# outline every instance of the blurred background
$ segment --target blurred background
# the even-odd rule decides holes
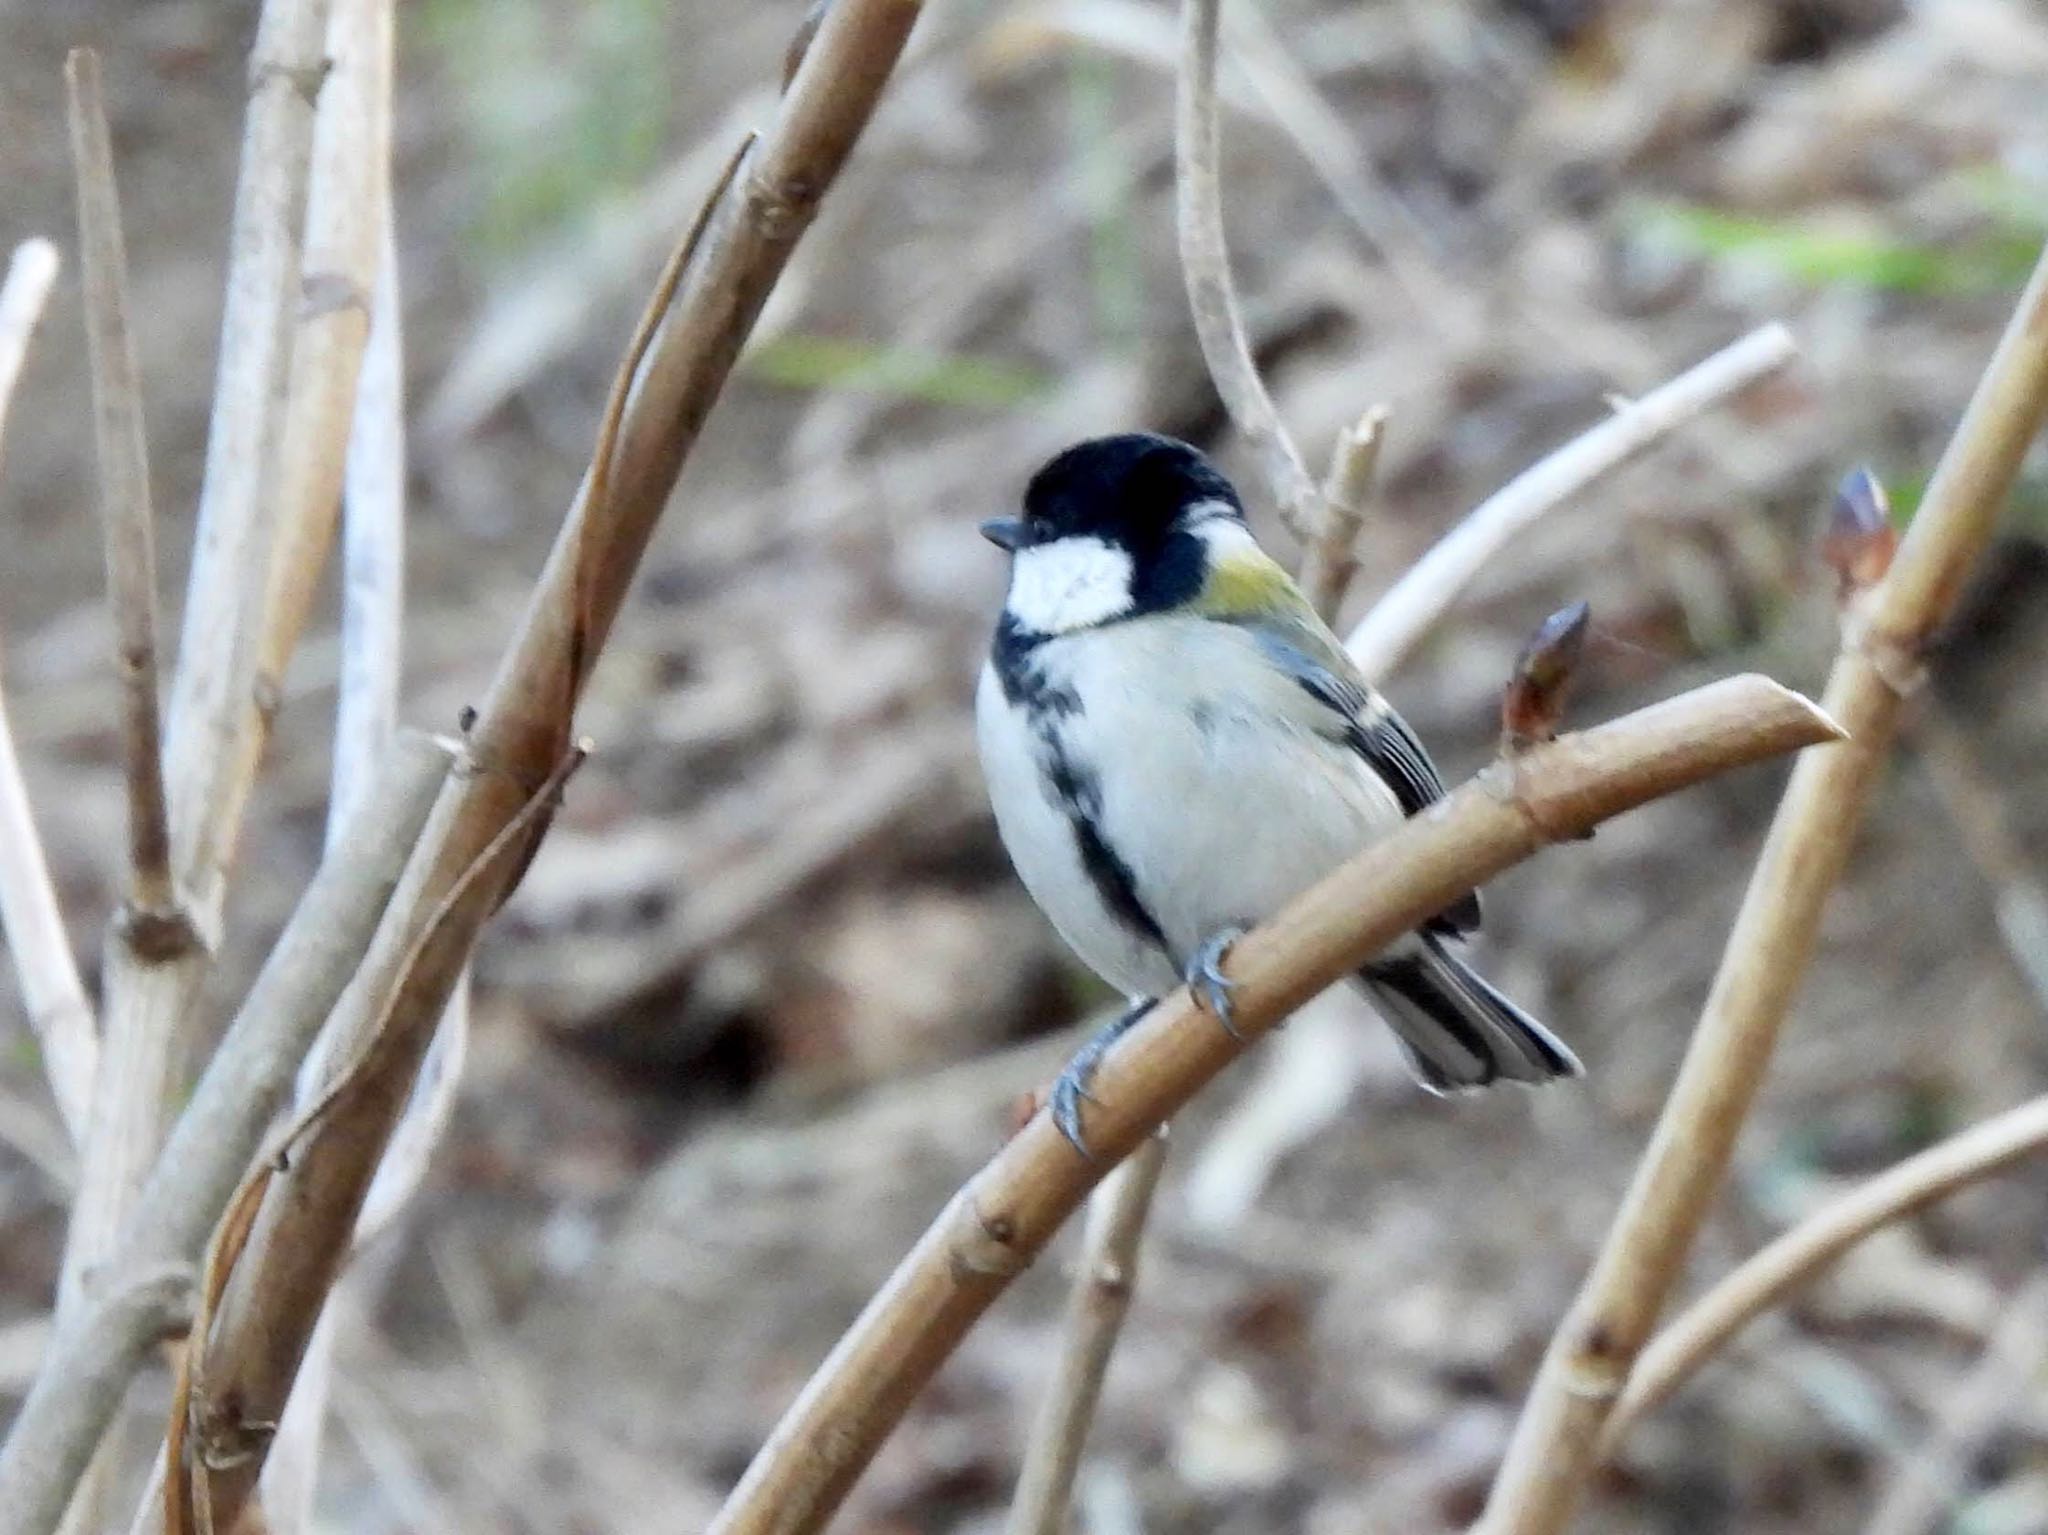
[[[479,961],[475,1029],[454,1126],[342,1344],[320,1509],[332,1531],[655,1531],[699,1526],[854,1310],[1072,1048],[1071,1025],[1103,1001],[1022,896],[995,841],[972,756],[968,699],[1003,572],[973,525],[1008,508],[1037,461],[1076,436],[1143,426],[1212,448],[1266,508],[1198,359],[1173,254],[1170,152],[1175,13],[1153,0],[933,1],[881,111],[793,265],[673,504],[583,715],[600,748]],[[1587,721],[1738,668],[1816,689],[1834,645],[1833,591],[1810,552],[1834,480],[1868,461],[1908,515],[2048,227],[2048,13],[2022,0],[1281,0],[1232,7],[1225,23],[1226,206],[1258,356],[1311,461],[1368,405],[1392,415],[1349,619],[1480,498],[1556,445],[1767,318],[1793,326],[1802,358],[1560,513],[1505,558],[1388,689],[1455,781],[1491,755],[1498,689],[1522,636],[1560,602],[1589,598],[1597,625],[1574,716]],[[1487,972],[1567,1036],[1590,1068],[1580,1086],[1443,1103],[1417,1092],[1362,1004],[1308,1017],[1310,1081],[1241,1067],[1179,1123],[1144,1274],[1083,1470],[1077,1528],[1096,1533],[1435,1530],[1474,1516],[1535,1363],[1604,1226],[1694,1021],[1783,770],[1747,773],[1641,812],[1501,879],[1489,901]],[[648,0],[416,0],[400,9],[398,212],[412,437],[408,716],[444,730],[480,691],[585,461],[612,366],[657,266],[743,127],[764,119],[802,5]],[[2048,481],[2037,458],[1949,644],[1842,890],[1695,1277],[1719,1272],[1839,1186],[2048,1085],[2047,957],[2023,938],[2048,833]],[[1856,1529],[1910,1475],[2003,1321],[2037,1319],[1925,1529],[2048,1530],[2048,1178],[2023,1169],[1882,1235],[1738,1345],[1637,1434],[1582,1527],[1605,1532]],[[74,234],[60,67],[73,43],[105,51],[173,624],[201,462],[253,4],[73,0],[0,9],[0,241]],[[75,262],[68,263],[17,395],[0,482],[0,625],[9,707],[78,948],[90,967],[116,890],[122,810]],[[913,1410],[836,1527],[867,1534],[996,1530],[1050,1360],[1066,1244],[1007,1296]],[[67,1158],[10,977],[0,983],[0,1414],[33,1374],[62,1240]],[[302,647],[238,870],[219,996],[246,980],[318,858],[336,661],[331,614]]]

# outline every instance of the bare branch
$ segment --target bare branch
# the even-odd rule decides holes
[[[219,923],[227,868],[249,789],[254,759],[239,748],[275,695],[257,689],[255,670],[273,531],[288,514],[275,496],[275,445],[299,284],[299,243],[314,99],[322,76],[326,0],[265,0],[251,53],[250,96],[230,239],[230,266],[195,546],[165,736],[164,777],[170,817],[171,873],[183,920],[152,922],[142,912],[118,926],[105,956],[106,1040],[60,1281],[59,1316],[78,1305],[83,1274],[105,1263],[160,1144],[179,1036],[208,969],[208,949]],[[98,1528],[104,1474],[87,1475],[68,1527],[76,1535]]]
[[[13,957],[29,1022],[36,1035],[57,1105],[75,1145],[83,1145],[98,1054],[96,1028],[35,826],[4,706],[0,698],[0,924]],[[57,250],[48,240],[32,239],[15,248],[0,295],[0,433],[4,426],[26,350],[58,270]]]
[[[1092,1083],[1084,1132],[1096,1160],[1079,1158],[1043,1109],[951,1201],[818,1370],[755,1459],[712,1528],[716,1535],[806,1535],[822,1526],[916,1394],[980,1315],[1037,1254],[1101,1176],[1288,1014],[1453,899],[1552,842],[1578,836],[1603,819],[1721,771],[1840,735],[1813,705],[1764,678],[1748,676],[1722,682],[1530,752],[1510,769],[1498,764],[1421,817],[1411,818],[1231,947],[1224,964],[1233,989],[1235,1035],[1220,1029],[1183,988],[1161,1001],[1106,1054]]]
[[[1965,572],[1987,542],[2027,447],[2048,415],[2048,256],[2037,267],[1884,579],[1850,615],[1822,704],[1852,740],[1797,762],[1742,903],[1701,1018],[1648,1148],[1584,1288],[1552,1340],[1480,1527],[1491,1535],[1551,1535],[1569,1522],[1597,1456],[1598,1437],[1717,1194],[1734,1145],[1814,946],[1823,905],[1837,880],[1919,672],[1923,647],[1952,604]]]
[[[1306,541],[1316,522],[1317,490],[1259,374],[1244,327],[1231,276],[1222,219],[1216,84],[1220,0],[1183,0],[1183,55],[1176,92],[1176,221],[1183,274],[1202,354],[1230,417],[1262,459],[1267,482],[1285,526],[1295,538]]]
[[[331,21],[338,72],[349,84],[350,105],[363,124],[376,269],[345,457],[341,656],[327,834],[332,850],[395,730],[401,685],[406,521],[406,457],[401,296],[397,263],[389,127],[393,78],[393,16],[389,3],[380,3],[366,16],[345,5]],[[285,1533],[311,1530],[321,1446],[333,1374],[336,1310],[331,1304],[323,1314],[274,1439],[263,1483],[263,1507],[271,1530]],[[430,1052],[426,1068],[374,1183],[355,1241],[358,1251],[372,1238],[379,1193],[386,1197],[382,1219],[389,1221],[415,1190],[452,1107],[467,1036],[467,985],[459,986]],[[308,1053],[298,1076],[299,1104],[316,1100],[340,1046],[330,1032]],[[353,258],[353,229],[331,231]],[[331,83],[331,106],[344,87]]]
[[[1304,553],[1300,583],[1313,606],[1326,621],[1333,624],[1359,567],[1356,546],[1364,518],[1389,414],[1384,404],[1373,407],[1339,435],[1320,498],[1321,523]]]
[[[1383,679],[1403,663],[1423,637],[1451,611],[1461,593],[1489,562],[1543,517],[1568,506],[1590,483],[1790,358],[1793,346],[1781,326],[1764,327],[1615,414],[1531,467],[1472,511],[1374,605],[1349,636],[1349,653],[1370,678]],[[1321,1022],[1285,1033],[1221,1131],[1197,1154],[1191,1187],[1250,1195],[1264,1179],[1249,1163],[1260,1160],[1269,1166],[1284,1150],[1314,1135],[1317,1125],[1340,1112],[1363,1068],[1363,1058],[1332,1054]],[[1211,1219],[1224,1219],[1221,1203],[1211,1208]],[[1302,1086],[1313,1083],[1312,1095],[1303,1097]]]
[[[100,496],[109,600],[116,637],[116,661],[123,694],[123,752],[128,792],[130,883],[128,900],[135,913],[171,921],[177,898],[171,875],[168,816],[163,779],[157,648],[157,599],[153,517],[138,367],[130,328],[125,246],[97,53],[81,47],[67,56],[66,78],[88,343],[92,374]]]
[[[121,1236],[106,1271],[115,1277],[193,1263],[289,1091],[294,1071],[357,968],[447,770],[450,754],[443,744],[409,731],[395,741],[348,837],[320,867],[182,1113]],[[56,1336],[0,1450],[0,1535],[50,1530],[155,1335],[147,1328],[124,1324],[109,1309],[109,1292],[92,1289],[73,1311],[61,1314]]]
[[[914,0],[834,0],[768,130],[709,213],[701,252],[672,266],[623,369],[594,462],[470,734],[470,762],[449,782],[342,1012],[383,1018],[384,1049],[374,1072],[311,1135],[269,1191],[222,1311],[208,1368],[210,1400],[233,1402],[240,1422],[276,1421],[378,1161],[478,927],[520,874],[543,828],[530,827],[446,921],[436,910],[523,809],[566,747],[578,698],[682,463],[769,291],[869,116],[919,11]],[[263,1461],[260,1443],[246,1460],[206,1477],[217,1522],[238,1518]]]
[[[1030,1432],[1006,1529],[1008,1535],[1064,1535],[1076,1474],[1108,1364],[1135,1287],[1142,1234],[1165,1159],[1168,1138],[1163,1128],[1107,1177],[1089,1198],[1089,1217],[1080,1268],[1065,1312],[1061,1353],[1050,1389]]]
[[[1766,1246],[1719,1281],[1660,1332],[1645,1349],[1601,1433],[1598,1455],[1608,1459],[1641,1419],[1658,1408],[1751,1321],[1807,1285],[1856,1244],[1883,1227],[1910,1216],[1959,1189],[2008,1170],[2048,1148],[2048,1096],[2007,1111],[1912,1156],[1828,1204]]]
[[[1385,594],[1349,636],[1346,647],[1363,670],[1376,680],[1392,673],[1492,558],[1530,527],[1580,494],[1589,484],[1633,458],[1681,426],[1779,368],[1796,354],[1796,345],[1783,325],[1774,323],[1758,329],[1645,396],[1620,408],[1608,419],[1524,472],[1472,511]]]

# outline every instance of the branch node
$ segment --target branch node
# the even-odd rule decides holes
[[[1923,689],[1928,679],[1929,670],[1922,643],[1884,632],[1864,611],[1853,611],[1844,619],[1842,648],[1859,656],[1883,685],[1901,701],[1909,700]]]
[[[1002,1213],[988,1214],[982,1211],[970,1189],[964,1202],[967,1221],[961,1222],[949,1254],[949,1266],[956,1279],[962,1282],[977,1278],[995,1278],[1006,1282],[1028,1267],[1029,1257],[1017,1249],[1018,1227],[1013,1217]]]
[[[335,64],[331,58],[324,57],[311,66],[299,66],[276,60],[252,58],[248,79],[248,94],[255,97],[273,79],[282,80],[310,109],[316,106],[319,94]]]
[[[116,913],[114,924],[117,936],[138,959],[151,964],[165,964],[191,954],[210,952],[211,946],[187,910],[182,905],[150,906],[130,901],[123,903]]]

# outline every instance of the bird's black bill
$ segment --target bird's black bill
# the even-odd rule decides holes
[[[1021,518],[998,518],[983,522],[980,526],[980,533],[991,542],[1005,551],[1014,552],[1025,542],[1025,529]]]

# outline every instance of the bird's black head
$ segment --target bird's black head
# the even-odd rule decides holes
[[[1153,434],[1133,433],[1086,440],[1058,454],[1034,474],[1025,491],[1022,516],[988,522],[981,529],[994,543],[1017,554],[1070,542],[1079,547],[1100,546],[1128,557],[1128,613],[1157,612],[1189,600],[1200,590],[1208,555],[1196,526],[1218,518],[1243,522],[1243,507],[1233,486],[1196,448],[1174,439]]]

